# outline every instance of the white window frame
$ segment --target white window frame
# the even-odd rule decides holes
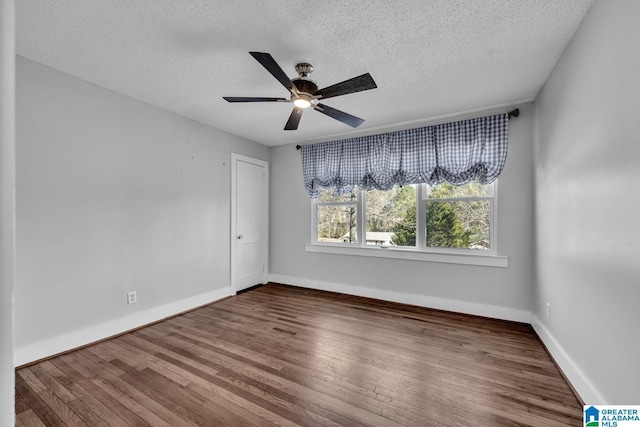
[[[366,190],[356,189],[356,200],[345,202],[318,202],[316,198],[311,200],[311,242],[304,247],[307,252],[399,259],[496,267],[508,267],[508,256],[498,255],[497,240],[497,211],[498,185],[496,180],[491,186],[491,196],[438,199],[427,199],[427,184],[418,184],[416,190],[416,247],[376,246],[366,244]],[[464,201],[484,201],[489,200],[490,218],[490,250],[484,250],[426,247],[426,203],[435,202]],[[337,243],[319,242],[317,234],[318,225],[317,220],[317,207],[322,205],[343,206],[356,205],[357,243]]]

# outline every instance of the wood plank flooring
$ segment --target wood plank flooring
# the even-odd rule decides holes
[[[581,406],[536,337],[530,326],[356,297],[273,284],[269,284],[157,324],[16,371],[16,426],[387,426],[581,426]]]

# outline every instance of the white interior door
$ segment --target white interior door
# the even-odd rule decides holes
[[[266,283],[268,255],[268,162],[232,153],[232,253],[231,280],[236,292],[258,284]]]

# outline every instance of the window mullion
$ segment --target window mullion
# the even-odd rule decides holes
[[[494,253],[497,253],[498,249],[497,224],[497,220],[498,186],[498,182],[497,180],[492,183],[490,188],[492,196],[489,202],[490,210],[490,222],[491,248]]]
[[[493,198],[489,196],[470,196],[468,197],[462,197],[440,198],[429,198],[425,199],[426,201],[431,202],[448,202],[471,201],[483,201],[492,200]]]
[[[348,201],[346,202],[315,202],[316,206],[342,206],[357,205],[357,202],[352,201]]]
[[[311,235],[311,242],[318,242],[318,222],[317,207],[318,205],[315,199],[312,199],[312,202],[311,207],[312,205],[311,214],[311,222],[312,226]]]
[[[366,191],[361,189],[358,192],[357,219],[357,228],[358,242],[359,246],[366,246]]]
[[[421,197],[416,197],[416,248],[422,249],[426,247],[426,201]],[[420,187],[416,193],[421,196],[425,190],[426,192],[426,184],[419,184]]]

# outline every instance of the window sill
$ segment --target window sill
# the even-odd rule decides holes
[[[477,254],[434,252],[430,252],[413,249],[374,246],[368,247],[355,247],[343,245],[329,244],[305,244],[305,252],[342,255],[372,257],[430,262],[458,264],[506,268],[508,265],[508,257],[492,254]]]

